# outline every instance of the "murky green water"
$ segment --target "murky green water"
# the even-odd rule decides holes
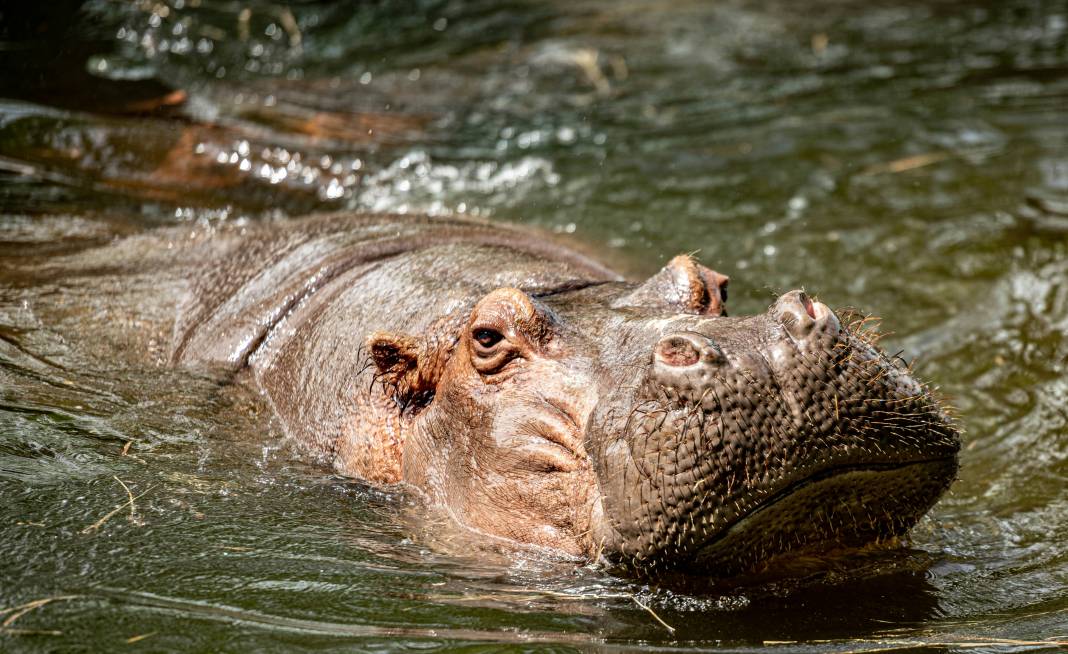
[[[944,645],[959,650],[1019,651],[1068,635],[1068,2],[1007,2],[524,2],[294,3],[100,0],[0,11],[0,609],[55,599],[0,614],[0,651],[279,651],[526,648],[714,649],[815,652]],[[463,212],[540,225],[604,247],[636,273],[650,273],[676,252],[691,251],[732,278],[733,312],[760,311],[778,291],[803,285],[834,306],[853,305],[882,316],[888,349],[900,349],[955,402],[967,432],[960,481],[916,531],[908,549],[844,563],[811,578],[730,589],[652,587],[520,554],[456,554],[403,496],[335,479],[288,446],[255,398],[187,373],[137,369],[86,355],[85,345],[60,338],[33,310],[68,282],[61,274],[33,285],[13,271],[20,265],[161,225],[271,220],[342,207],[366,210]],[[150,294],[151,277],[128,280]]]

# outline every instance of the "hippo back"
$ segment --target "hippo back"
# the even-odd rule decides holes
[[[283,225],[265,225],[247,230],[223,256],[192,279],[191,289],[177,313],[171,360],[182,365],[210,364],[236,370],[248,365],[250,358],[287,316],[315,296],[334,296],[341,285],[357,283],[359,293],[372,289],[355,281],[383,265],[395,272],[395,283],[383,291],[404,295],[433,285],[467,289],[475,294],[510,284],[536,295],[579,285],[621,279],[614,272],[589,257],[526,230],[471,219],[400,215],[363,215],[347,213],[316,216]],[[437,261],[426,268],[441,276],[432,279],[413,268],[428,255]]]

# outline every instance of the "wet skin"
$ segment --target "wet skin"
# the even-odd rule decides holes
[[[649,280],[636,285],[582,253],[525,230],[461,219],[339,214],[274,225],[168,230],[126,239],[55,264],[86,276],[115,275],[114,263],[158,277],[153,297],[116,296],[113,312],[62,317],[83,339],[94,333],[132,360],[145,355],[158,364],[212,369],[260,388],[288,433],[343,474],[381,484],[406,483],[463,527],[488,537],[550,549],[580,559],[599,559],[643,576],[674,569],[723,577],[757,568],[783,554],[857,546],[906,534],[956,477],[959,435],[937,400],[894,359],[882,352],[853,316],[838,315],[800,291],[785,293],[760,316],[726,316],[726,277],[680,255]]]

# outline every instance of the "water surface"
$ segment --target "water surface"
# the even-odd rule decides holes
[[[1042,1],[972,2],[523,2],[293,3],[95,0],[7,11],[0,24],[0,471],[0,611],[0,634],[0,649],[34,651],[283,651],[512,648],[711,649],[832,652],[943,646],[952,650],[1021,651],[1068,637],[1068,4]],[[959,481],[901,549],[827,563],[804,578],[741,587],[648,585],[526,554],[456,551],[404,493],[337,479],[286,442],[255,396],[203,376],[103,361],[41,322],[32,307],[73,282],[60,275],[43,283],[10,271],[166,224],[208,229],[228,221],[266,221],[339,209],[471,214],[537,225],[594,244],[634,274],[649,274],[678,252],[697,252],[705,263],[731,275],[734,313],[761,312],[779,292],[802,286],[833,306],[852,306],[881,317],[887,349],[900,351],[955,404],[966,433]],[[146,275],[125,283],[148,297],[154,281]]]

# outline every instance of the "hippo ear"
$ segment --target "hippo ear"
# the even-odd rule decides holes
[[[699,264],[689,255],[678,255],[656,274],[628,294],[616,300],[613,305],[617,307],[630,306],[652,306],[685,313],[713,316],[726,316],[728,277]]]
[[[388,393],[404,406],[424,400],[432,395],[436,382],[436,377],[419,341],[407,335],[383,332],[375,332],[368,338],[367,343],[373,362],[378,372],[378,380],[382,382]]]

